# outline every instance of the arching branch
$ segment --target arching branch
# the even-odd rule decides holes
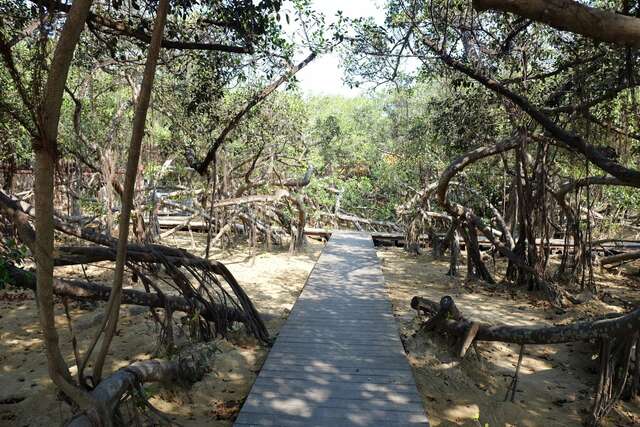
[[[478,229],[491,243],[498,251],[519,267],[535,277],[539,283],[543,285],[551,302],[557,306],[562,306],[561,292],[556,286],[548,282],[532,267],[527,264],[502,242],[498,239],[490,228],[471,209],[456,203],[451,203],[447,196],[448,187],[451,179],[469,165],[481,159],[513,149],[519,145],[518,138],[509,138],[499,143],[491,146],[483,147],[470,151],[455,159],[440,176],[436,192],[439,204],[454,217],[463,218]]]
[[[640,19],[610,11],[585,5],[573,0],[473,0],[473,7],[480,11],[492,9],[511,13],[549,25],[557,29],[583,35],[594,40],[607,42],[632,47],[640,47]]]
[[[498,81],[467,65],[456,59],[441,49],[437,43],[420,31],[421,40],[427,48],[441,59],[445,64],[478,82],[487,88],[511,101],[519,107],[542,126],[552,136],[567,147],[584,155],[590,162],[623,181],[640,185],[640,171],[626,167],[603,153],[596,147],[585,141],[582,137],[563,128],[523,96],[514,92]],[[427,59],[422,57],[423,62]]]
[[[214,159],[217,151],[224,142],[231,131],[233,131],[239,124],[244,116],[254,107],[260,103],[284,83],[288,81],[299,71],[315,59],[317,55],[316,52],[312,52],[302,61],[296,65],[291,67],[282,75],[276,80],[264,88],[249,100],[241,110],[229,121],[209,149],[203,161],[195,166],[196,171],[201,175],[205,175],[209,165]]]
[[[101,32],[120,35],[138,40],[148,44],[151,44],[151,35],[144,30],[142,26],[135,28],[122,21],[118,21],[102,15],[91,12],[87,21],[93,28],[97,28]],[[170,40],[163,38],[160,45],[164,48],[179,50],[192,50],[215,51],[231,53],[246,54],[253,53],[253,48],[249,46],[240,46],[217,43],[197,42]],[[71,7],[70,5],[57,1],[36,1],[44,6],[53,10],[68,13]]]

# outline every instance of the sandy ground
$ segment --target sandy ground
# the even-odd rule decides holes
[[[515,402],[503,401],[516,365],[519,348],[499,343],[479,343],[479,355],[472,350],[462,362],[451,356],[451,344],[441,337],[414,335],[420,324],[409,304],[412,296],[419,295],[436,300],[451,294],[465,317],[487,322],[520,325],[565,323],[574,320],[613,311],[623,311],[619,301],[640,302],[639,283],[622,275],[598,274],[598,282],[607,284],[610,305],[594,301],[577,306],[567,313],[559,313],[533,298],[512,290],[476,283],[466,284],[463,277],[454,279],[444,275],[448,268],[446,260],[434,260],[428,255],[410,256],[398,248],[380,248],[378,252],[406,349],[432,425],[507,426],[579,426],[590,407],[592,392],[596,379],[595,347],[585,344],[526,347]],[[33,294],[9,289],[0,291],[0,426],[58,426],[71,415],[68,407],[57,399],[48,378]],[[220,339],[202,346],[210,350],[210,372],[190,389],[169,390],[156,384],[145,385],[146,394],[153,405],[183,426],[229,426],[237,414],[268,352],[240,330],[227,340]],[[283,249],[270,252],[259,250],[252,254],[246,246],[240,245],[231,251],[214,253],[214,258],[225,262],[261,312],[269,314],[267,325],[271,333],[277,332],[284,322],[322,248],[321,244],[310,241],[304,255],[291,256]],[[146,309],[126,306],[122,311],[121,327],[114,343],[108,368],[112,371],[135,361],[151,358],[156,347],[157,330]],[[101,319],[101,305],[71,303],[74,329],[79,332],[81,348],[85,347]],[[607,420],[607,426],[640,425],[640,408],[623,402]],[[70,366],[74,365],[66,319],[59,304],[58,318],[62,347]],[[92,281],[107,282],[111,275],[110,264],[88,268],[87,274]],[[167,242],[197,252],[200,246],[185,235]],[[80,269],[65,268],[57,272],[62,275],[82,277]]]
[[[505,323],[513,325],[537,325],[565,323],[576,319],[614,311],[622,312],[622,307],[595,301],[579,305],[563,315],[529,296],[499,286],[491,287],[481,283],[466,284],[463,278],[451,278],[447,276],[448,260],[435,260],[429,255],[411,256],[398,248],[379,248],[378,255],[381,260],[395,314],[400,325],[401,335],[432,425],[497,426],[580,426],[592,403],[592,393],[597,381],[595,357],[595,345],[580,344],[526,346],[514,403],[504,401],[507,388],[514,373],[520,346],[486,342],[478,344],[479,356],[472,348],[463,361],[455,359],[450,350],[453,344],[438,336],[423,334],[414,335],[420,324],[410,306],[411,297],[418,295],[437,301],[450,294],[465,317],[490,323]],[[637,283],[625,277],[599,273],[597,277],[599,283],[606,283],[611,295],[638,299]],[[640,426],[640,408],[623,402],[607,420],[607,426]],[[465,271],[464,264],[460,269],[463,276]]]
[[[71,414],[66,404],[56,399],[53,386],[48,378],[35,302],[31,293],[7,289],[0,292],[0,426],[46,426],[61,425]],[[230,426],[247,394],[268,352],[240,330],[227,340],[220,339],[204,345],[209,351],[209,366],[211,371],[188,391],[182,389],[169,391],[156,384],[145,385],[146,394],[153,405],[183,426]],[[267,327],[272,334],[279,330],[300,292],[323,247],[321,243],[310,241],[304,254],[290,257],[285,248],[269,252],[258,250],[252,255],[246,246],[241,245],[231,251],[215,253],[212,258],[225,262],[261,313],[268,313]],[[110,372],[133,362],[151,358],[156,347],[157,329],[146,308],[125,305],[122,310],[120,328],[114,341],[108,364]],[[81,350],[85,348],[102,318],[103,304],[82,304],[70,303],[74,330],[78,332]],[[67,323],[61,304],[57,304],[61,347],[73,374],[75,369]],[[97,282],[108,282],[112,272],[108,263],[86,269],[89,278]],[[67,268],[58,270],[56,275],[82,277],[82,271]],[[183,238],[168,242],[191,250],[190,239]]]

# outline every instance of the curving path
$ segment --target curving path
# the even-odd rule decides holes
[[[334,232],[318,261],[269,354],[235,423],[236,426],[418,426],[428,426],[428,421],[397,331],[380,266],[370,235],[364,233]]]

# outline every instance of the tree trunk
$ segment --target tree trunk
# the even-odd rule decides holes
[[[458,229],[460,224],[458,219],[454,219],[448,232],[446,238],[449,242],[450,248],[450,260],[449,269],[446,275],[453,277],[457,277],[458,273],[458,263],[460,255],[460,250],[459,237]]]
[[[54,206],[54,176],[58,149],[57,142],[59,122],[64,90],[73,55],[91,7],[91,0],[75,0],[72,5],[56,46],[47,79],[44,97],[38,113],[39,121],[38,126],[39,140],[34,141],[35,161],[34,172],[35,178],[34,187],[36,230],[35,250],[37,285],[37,302],[47,356],[49,374],[54,383],[79,406],[85,408],[92,404],[89,395],[73,384],[68,368],[59,348],[59,340],[55,324],[53,292]]]
[[[626,16],[615,11],[608,11],[603,9],[591,7],[572,0],[473,0],[473,7],[480,11],[491,9],[510,12],[523,17],[547,24],[557,29],[583,35],[594,40],[609,42],[625,46],[640,47],[640,19],[630,16]]]
[[[462,231],[466,245],[468,273],[468,277],[477,278],[485,281],[491,284],[495,283],[495,282],[491,274],[486,267],[480,252],[476,228],[471,224],[464,222]]]
[[[133,124],[132,135],[128,155],[122,201],[122,206],[119,221],[119,233],[116,262],[113,284],[113,291],[107,304],[104,328],[104,336],[97,354],[93,372],[94,381],[99,382],[101,378],[104,364],[112,339],[117,327],[125,264],[128,238],[130,217],[133,201],[133,196],[146,120],[147,112],[149,106],[157,62],[159,55],[168,7],[168,0],[160,0],[158,6],[151,42],[148,53],[140,92],[137,102]],[[89,359],[92,351],[88,352],[85,362]]]
[[[291,196],[289,198],[296,207],[298,212],[297,228],[292,227],[291,231],[291,235],[292,243],[290,252],[295,253],[299,253],[303,251],[305,244],[305,239],[304,230],[306,222],[306,214],[302,197],[303,196],[297,195],[295,197]]]

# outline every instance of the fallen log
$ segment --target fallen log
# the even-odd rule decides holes
[[[178,296],[166,295],[162,296],[158,294],[129,289],[123,289],[122,304],[138,305],[153,308],[159,308],[188,313],[193,312],[195,306],[201,316],[206,320],[214,322],[222,316],[231,321],[249,324],[247,316],[240,310],[220,304],[210,304],[206,306],[196,300],[190,301]],[[69,297],[75,300],[96,301],[107,301],[111,293],[111,287],[76,280],[54,279],[53,288],[54,295],[61,297]],[[8,264],[7,271],[10,279],[9,284],[21,288],[36,291],[36,278],[32,273]]]
[[[640,259],[640,250],[634,251],[603,257],[599,259],[599,264],[603,266],[608,265],[620,263]]]
[[[639,337],[640,319],[640,307],[622,315],[612,313],[602,318],[559,326],[544,326],[518,327],[506,325],[493,325],[477,322],[471,322],[463,317],[450,296],[443,297],[440,303],[416,296],[411,301],[412,308],[427,315],[428,319],[420,330],[436,330],[457,338],[459,345],[458,356],[463,357],[469,347],[477,341],[497,341],[521,345],[515,374],[510,388],[513,401],[517,385],[517,379],[526,344],[557,344],[581,341],[593,341],[599,344],[600,380],[595,392],[594,405],[587,421],[588,425],[597,426],[620,398],[625,390],[625,384],[639,384],[640,372],[636,367],[630,370],[632,354],[640,343]],[[629,392],[630,397],[635,397],[638,390],[632,386]]]
[[[473,322],[461,316],[451,297],[443,297],[440,303],[416,296],[411,301],[412,308],[430,316],[430,320],[425,323],[430,325],[430,329],[438,329],[459,337],[465,336],[473,324],[477,325],[475,341],[496,341],[519,344],[555,344],[589,340],[600,338],[608,339],[614,337],[627,335],[636,331],[640,328],[640,307],[626,314],[608,318],[589,321],[581,321],[559,326],[524,326],[494,325],[478,322]],[[452,309],[458,315],[451,316]],[[431,319],[438,319],[432,323]]]
[[[187,359],[180,359],[176,361],[156,360],[150,360],[135,362],[125,368],[119,370],[103,380],[90,393],[92,398],[99,402],[102,411],[110,417],[117,409],[126,393],[139,388],[143,383],[156,382],[171,384],[188,382],[192,383],[201,379],[205,371],[204,367]],[[98,414],[92,414],[82,413],[71,419],[67,427],[91,427],[95,425],[94,420],[100,418]]]

